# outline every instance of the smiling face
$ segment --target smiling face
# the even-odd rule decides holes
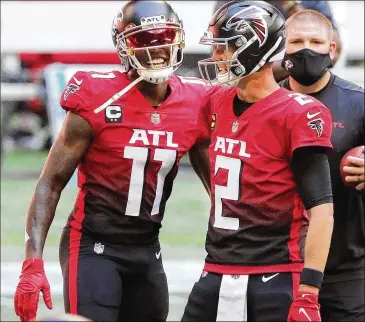
[[[136,57],[144,68],[162,68],[168,66],[170,61],[171,53],[171,45],[175,43],[179,35],[177,30],[172,28],[160,28],[158,29],[149,30],[145,31],[141,31],[127,38],[126,42],[128,47],[134,50]]]
[[[153,68],[157,69],[159,68],[163,68],[169,65],[170,57],[170,48],[162,47],[164,48],[160,48],[145,50],[136,50],[135,52],[135,56],[144,68]]]

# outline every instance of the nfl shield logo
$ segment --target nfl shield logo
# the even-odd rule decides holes
[[[104,245],[103,245],[100,243],[95,243],[94,248],[95,253],[100,254],[102,254],[104,251]]]
[[[151,116],[151,122],[156,125],[160,123],[160,115],[157,113],[153,113]]]
[[[232,125],[232,133],[233,133],[237,132],[239,124],[239,122],[238,121],[234,121]]]

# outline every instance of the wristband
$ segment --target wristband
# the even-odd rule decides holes
[[[316,287],[317,287],[319,290],[323,281],[324,274],[321,272],[320,271],[308,268],[303,268],[300,279],[300,284],[304,284]]]

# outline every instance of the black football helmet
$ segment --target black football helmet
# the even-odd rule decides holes
[[[154,84],[166,81],[181,64],[183,59],[183,49],[185,45],[185,36],[182,22],[176,13],[168,3],[164,1],[135,1],[128,1],[121,9],[113,20],[112,29],[112,38],[121,60],[122,64],[127,71],[132,68],[136,69],[139,74],[145,80]],[[162,64],[160,59],[153,59],[151,53],[152,49],[163,48],[169,47],[170,53],[169,61]],[[137,51],[145,51],[148,56],[150,66],[143,66],[135,54]]]
[[[230,1],[219,8],[214,14],[210,22],[208,29],[201,38],[200,44],[215,46],[225,46],[226,52],[230,48],[234,48],[234,54],[230,60],[222,61],[214,61],[211,59],[205,59],[198,62],[199,68],[202,78],[206,80],[212,85],[220,84],[226,87],[231,87],[236,86],[239,80],[257,71],[267,63],[283,59],[285,52],[285,19],[275,7],[264,1]],[[223,75],[219,73],[218,65],[223,63],[227,64],[229,71]]]

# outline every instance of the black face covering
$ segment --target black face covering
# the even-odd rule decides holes
[[[319,53],[307,48],[306,48],[291,54],[286,54],[282,62],[282,67],[288,71],[290,76],[294,78],[297,82],[305,86],[309,86],[312,85],[318,81],[332,65],[332,62],[330,58],[329,53],[325,54]]]

